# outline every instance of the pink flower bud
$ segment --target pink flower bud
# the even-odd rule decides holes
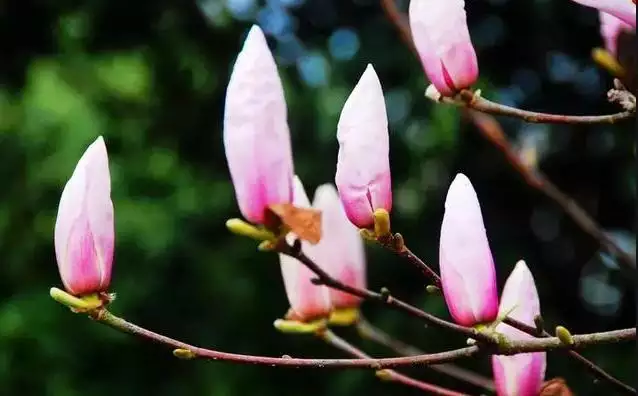
[[[498,299],[495,270],[478,199],[472,185],[466,176],[459,173],[450,185],[445,202],[445,210],[441,227],[439,261],[443,293],[450,313],[455,321],[459,324],[467,326],[495,321],[498,309]]]
[[[630,0],[573,0],[575,2],[588,7],[594,8],[612,15],[620,19],[633,28],[636,28],[636,5]]]
[[[311,280],[317,277],[313,272],[295,258],[285,255],[279,254],[283,280],[290,307],[287,319],[306,322],[323,317],[329,316],[331,311],[329,292],[327,287],[313,284]],[[299,178],[295,175],[294,180],[293,205],[302,208],[310,208],[311,206],[303,185]],[[314,260],[319,256],[319,245],[313,245],[306,241],[302,240],[301,244],[303,252],[310,258]],[[292,243],[297,237],[290,232],[287,236],[288,243]]]
[[[316,247],[316,262],[334,278],[349,286],[362,289],[366,288],[366,274],[364,244],[357,228],[349,222],[335,187],[330,184],[323,184],[316,189],[313,202],[314,208],[322,211],[322,239]],[[333,289],[329,289],[332,306],[337,309],[351,308],[358,307],[361,298]]]
[[[540,391],[545,374],[546,364],[546,352],[535,352],[533,353],[523,353],[509,356],[499,355],[492,356],[492,366],[498,396],[537,396]],[[533,276],[522,259],[516,265],[506,282],[502,295],[499,311],[499,315],[506,315],[530,326],[534,326],[534,317],[540,314],[540,303]],[[530,339],[534,337],[501,322],[495,329],[512,340]]]
[[[58,210],[54,233],[55,249],[59,272],[63,283],[68,292],[77,296],[107,291],[111,277],[114,246],[114,212],[110,194],[110,176],[106,146],[101,135],[87,149],[77,164],[75,170],[63,189]]]
[[[599,12],[600,25],[601,35],[604,41],[605,47],[613,56],[617,57],[617,40],[619,35],[623,30],[630,31],[634,30],[631,26],[614,16],[605,12]]]
[[[465,4],[464,0],[411,0],[409,6],[409,20],[414,43],[421,60],[422,65],[428,78],[441,94],[445,96],[453,96],[457,91],[468,88],[476,82],[479,73],[476,54],[471,41],[466,20]]]
[[[391,210],[392,204],[391,179],[389,161],[389,141],[388,124],[383,93],[380,82],[372,65],[368,64],[359,81],[344,104],[337,127],[337,136],[339,144],[338,160],[335,180],[347,217],[352,223],[361,228],[371,228],[374,223],[373,213],[377,209]]]
[[[227,88],[224,119],[224,143],[226,156],[239,208],[245,219],[256,224],[264,223],[265,210],[270,204],[290,203],[292,198],[293,163],[290,136],[287,121],[287,110],[282,85],[274,59],[269,49],[263,33],[255,24],[251,29],[237,58]]]

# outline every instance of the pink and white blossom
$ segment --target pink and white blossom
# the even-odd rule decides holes
[[[54,231],[54,241],[57,263],[62,282],[69,293],[78,296],[107,291],[111,278],[114,249],[114,210],[110,195],[111,185],[107,151],[103,138],[100,136],[88,147],[78,162],[72,175],[64,187],[60,200]]]
[[[439,258],[442,288],[447,306],[452,317],[459,324],[467,326],[490,322],[496,319],[498,308],[498,299],[495,269],[477,195],[469,179],[464,175],[459,173],[450,185],[445,202],[445,210],[441,227]]]
[[[532,353],[523,353],[509,356],[501,355],[492,355],[492,362],[493,373],[498,396],[538,396],[544,379],[546,367],[546,352],[534,352]],[[516,265],[506,282],[501,298],[499,315],[507,316],[530,326],[534,326],[534,317],[540,314],[540,303],[533,276],[524,261],[520,260]],[[534,337],[504,323],[500,323],[495,330],[514,340],[524,340]]]
[[[290,203],[292,199],[293,162],[289,129],[287,121],[287,110],[283,88],[274,59],[268,47],[265,36],[260,28],[254,25],[251,29],[237,58],[227,88],[225,105],[223,138],[226,157],[239,208],[245,219],[256,224],[263,224],[266,210],[271,204]]]
[[[466,20],[465,0],[411,0],[409,6],[409,19],[413,40],[426,75],[439,93],[444,96],[452,96],[460,90],[470,88],[478,79],[479,71],[476,53],[472,44]]]
[[[379,209],[391,210],[392,204],[391,178],[389,160],[389,139],[387,115],[382,87],[374,68],[369,64],[343,106],[337,129],[337,136],[339,144],[338,160],[335,181],[346,215],[353,224],[361,228],[371,228],[374,224],[374,210]]]

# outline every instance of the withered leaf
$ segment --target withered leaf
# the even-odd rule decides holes
[[[557,377],[545,382],[544,382],[541,388],[540,396],[573,396],[572,392],[567,385],[564,379],[559,377]]]
[[[266,224],[269,229],[279,229],[283,224],[300,238],[316,245],[320,241],[322,234],[321,230],[322,224],[322,215],[320,210],[309,208],[300,208],[288,203],[280,204],[270,205],[266,215]]]

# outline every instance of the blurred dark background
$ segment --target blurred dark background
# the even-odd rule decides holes
[[[221,131],[225,87],[235,57],[250,26],[256,22],[264,29],[278,62],[287,97],[296,169],[310,193],[321,183],[333,181],[337,148],[335,134],[340,108],[368,62],[374,64],[385,90],[390,122],[394,195],[393,226],[419,255],[436,266],[440,223],[446,188],[456,172],[464,172],[472,180],[481,201],[501,286],[518,259],[525,258],[537,281],[547,325],[563,324],[576,333],[635,326],[634,286],[622,276],[613,257],[601,255],[597,243],[581,231],[553,203],[526,185],[497,151],[460,118],[458,109],[435,105],[422,97],[427,83],[419,65],[385,17],[377,0],[303,0],[93,1],[6,1],[0,3],[0,178],[0,393],[4,395],[96,396],[179,395],[413,395],[417,392],[377,380],[369,371],[290,370],[175,359],[167,349],[101,326],[51,301],[47,289],[60,285],[53,250],[53,227],[61,189],[87,145],[102,134],[110,151],[117,243],[112,290],[119,295],[111,310],[134,322],[187,342],[233,352],[303,357],[343,357],[313,338],[279,334],[271,324],[288,309],[276,256],[257,252],[252,241],[229,234],[223,225],[227,218],[239,216],[223,153]],[[590,60],[591,48],[602,45],[596,12],[568,1],[529,1],[487,0],[467,2],[470,31],[479,56],[483,94],[500,102],[529,109],[571,114],[601,114],[618,111],[604,99],[613,79]],[[548,177],[570,194],[631,252],[635,251],[634,125],[630,122],[605,127],[528,125],[512,119],[501,121],[515,144],[535,156]],[[368,249],[369,283],[374,290],[386,285],[395,294],[435,314],[449,318],[441,298],[427,296],[417,270],[374,245]],[[375,325],[432,353],[462,344],[464,339],[376,306],[364,305],[364,313]],[[550,353],[547,378],[563,376],[578,395],[598,395],[610,390],[561,353]],[[585,349],[584,354],[635,387],[635,344]],[[480,391],[422,368],[410,370],[415,376],[476,395]],[[344,336],[374,355],[388,355],[388,351],[358,340],[353,331]],[[488,358],[460,362],[490,376]]]

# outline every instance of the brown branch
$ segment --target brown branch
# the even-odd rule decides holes
[[[151,331],[118,317],[101,307],[87,312],[89,316],[98,322],[118,330],[124,332],[171,347],[175,356],[187,359],[197,358],[241,364],[283,367],[312,368],[365,368],[377,370],[407,366],[426,366],[431,364],[444,363],[467,357],[473,356],[481,352],[482,345],[477,345],[444,352],[405,357],[373,359],[305,359],[286,357],[271,357],[230,353],[194,346]],[[506,355],[512,355],[520,353],[564,349],[579,348],[587,346],[621,342],[635,339],[636,328],[573,336],[573,342],[570,346],[563,343],[556,337],[518,341],[511,341],[493,346],[491,352]]]
[[[364,339],[374,342],[387,348],[402,356],[413,356],[425,354],[424,352],[413,346],[405,343],[392,337],[382,330],[373,325],[362,317],[357,323],[357,330],[360,336]],[[430,369],[483,389],[491,393],[495,393],[495,388],[494,383],[491,379],[458,366],[449,364],[436,364],[428,366]]]
[[[544,113],[529,111],[516,108],[497,103],[477,95],[468,90],[462,90],[458,95],[458,100],[455,98],[440,98],[444,102],[450,104],[465,106],[477,111],[484,113],[513,117],[518,118],[530,123],[571,124],[613,124],[621,121],[630,119],[635,116],[635,109],[607,115],[587,116],[564,115]]]
[[[600,246],[618,259],[621,264],[632,274],[634,281],[636,280],[636,259],[617,245],[600,227],[593,218],[570,197],[562,191],[539,171],[527,165],[522,161],[517,152],[508,141],[499,123],[491,116],[474,111],[468,111],[464,113],[477,127],[482,136],[501,152],[512,167],[523,177],[527,184],[551,199],[584,231],[599,242]]]
[[[288,255],[295,258],[317,275],[316,284],[321,284],[356,296],[366,300],[376,302],[406,313],[411,316],[417,318],[437,327],[447,329],[481,342],[490,344],[495,342],[494,338],[473,328],[462,326],[439,318],[394,297],[386,290],[380,293],[365,289],[360,289],[352,287],[338,281],[332,277],[299,249],[299,243],[292,246],[288,244],[285,240],[281,239],[278,243],[276,249],[277,252]]]
[[[454,391],[441,387],[418,380],[397,372],[393,370],[385,369],[376,372],[377,377],[385,381],[400,383],[405,385],[411,387],[428,392],[433,395],[448,396],[470,396],[466,394]],[[319,337],[332,346],[354,357],[362,359],[371,359],[371,357],[364,352],[329,330],[326,330],[317,334]]]
[[[636,259],[618,246],[609,236],[604,233],[595,221],[570,197],[564,193],[539,172],[533,170],[521,162],[516,152],[506,140],[503,133],[495,130],[501,128],[497,121],[486,121],[488,115],[470,111],[465,112],[476,123],[483,135],[504,154],[514,169],[520,173],[529,185],[540,191],[559,205],[572,219],[579,226],[599,242],[600,246],[619,259],[622,264],[630,270],[636,282]],[[399,31],[404,41],[418,58],[418,53],[415,51],[408,22],[404,15],[397,9],[395,0],[382,0],[382,5],[388,18]],[[501,106],[502,111],[506,107],[481,98],[469,91],[462,91],[461,95],[465,103],[476,110],[486,111],[492,109],[496,106]],[[552,122],[558,122],[557,117],[563,117],[563,123],[566,116],[560,116],[529,112],[507,107],[508,111],[518,111],[520,116],[531,118],[527,121],[540,122],[534,121],[544,117]],[[610,116],[595,116],[598,117],[611,117],[605,122],[615,122],[635,114],[635,109]],[[493,131],[486,131],[480,124],[491,124]],[[454,99],[447,98],[443,101],[455,103]],[[579,117],[590,122],[594,119]]]
[[[595,376],[599,379],[607,382],[614,386],[620,392],[630,395],[635,395],[637,390],[617,379],[597,365],[577,352],[569,349],[566,353],[576,360]],[[538,329],[511,318],[506,318],[503,322],[524,332],[540,337],[551,337],[550,333],[543,329]]]
[[[469,91],[465,90],[460,92],[459,96],[461,100],[456,100],[452,98],[445,98],[445,102],[469,107],[475,110],[491,114],[514,117],[522,119],[527,122],[534,123],[577,124],[599,124],[603,123],[612,124],[635,117],[635,105],[633,107],[625,107],[626,111],[608,115],[592,116],[578,116],[543,113],[524,110],[500,104],[478,96]],[[419,55],[414,45],[412,38],[409,22],[403,13],[397,8],[395,0],[381,0],[382,7],[388,19],[392,22],[399,32],[402,39],[412,52],[419,58]],[[608,98],[612,101],[617,101],[616,96]],[[635,104],[635,96],[633,99]]]

